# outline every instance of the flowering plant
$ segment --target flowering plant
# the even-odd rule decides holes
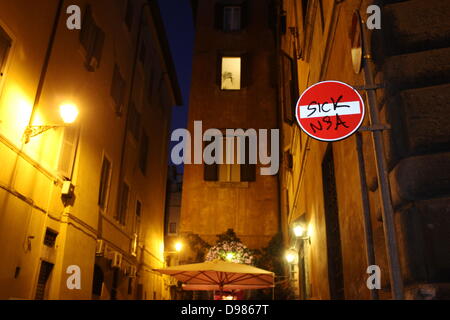
[[[210,248],[206,255],[206,261],[211,261],[217,259],[236,263],[251,264],[253,263],[254,258],[250,249],[248,249],[245,245],[238,241],[221,241],[214,246]]]

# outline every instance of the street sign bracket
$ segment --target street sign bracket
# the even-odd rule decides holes
[[[364,86],[352,86],[357,90],[364,90],[362,91],[375,90],[385,88],[384,84],[376,84],[372,86],[362,85]]]
[[[370,126],[361,126],[358,131],[361,132],[365,132],[370,131],[368,132],[381,131],[390,130],[391,128],[391,126],[386,124],[374,124]]]

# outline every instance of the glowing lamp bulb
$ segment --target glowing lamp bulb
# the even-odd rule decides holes
[[[176,252],[180,252],[181,251],[183,246],[181,242],[177,242],[175,245],[175,248]]]
[[[234,256],[235,255],[231,252],[228,252],[226,255],[226,260],[231,261],[233,260]]]
[[[294,263],[296,261],[297,255],[298,253],[292,249],[291,249],[287,251],[285,257],[287,262],[290,263]]]
[[[293,230],[296,237],[301,237],[303,236],[305,232],[305,228],[299,225],[298,225],[294,227]]]
[[[78,116],[79,112],[76,106],[72,104],[64,104],[60,106],[60,115],[65,124],[70,124],[74,122],[75,122]]]

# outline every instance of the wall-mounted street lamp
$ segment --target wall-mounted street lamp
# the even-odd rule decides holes
[[[291,248],[287,250],[285,256],[286,261],[291,264],[296,264],[298,260],[298,252],[295,248]]]
[[[79,112],[77,107],[73,104],[68,103],[60,106],[60,115],[65,125],[48,125],[28,126],[25,130],[23,140],[26,145],[30,140],[30,138],[37,136],[51,129],[59,128],[64,127],[75,122],[78,116]]]
[[[176,250],[168,251],[164,251],[165,260],[168,266],[173,264],[169,262],[171,262],[174,261],[176,266],[177,265],[179,264],[180,254],[183,249],[183,243],[180,241],[178,241],[173,244],[173,248]]]
[[[310,236],[309,236],[307,227],[303,224],[302,223],[298,223],[293,226],[293,230],[294,234],[297,239],[306,240],[310,242]]]

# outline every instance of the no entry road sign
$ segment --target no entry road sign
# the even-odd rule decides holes
[[[363,100],[357,91],[350,86],[342,82],[336,81],[322,81],[310,87],[302,94],[297,103],[296,110],[296,117],[299,124],[303,131],[313,138],[323,141],[338,141],[346,138],[353,134],[360,126],[363,122],[365,111]]]

